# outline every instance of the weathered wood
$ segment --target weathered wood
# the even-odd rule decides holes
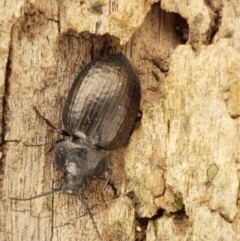
[[[105,54],[123,52],[131,61],[141,79],[143,116],[141,126],[132,134],[128,146],[120,150],[109,153],[113,171],[112,181],[103,194],[106,203],[99,197],[98,190],[103,184],[102,180],[90,184],[85,194],[91,207],[95,222],[103,240],[149,240],[239,240],[239,160],[240,100],[239,95],[240,6],[237,1],[164,1],[152,5],[153,1],[64,1],[19,2],[17,3],[1,2],[0,31],[0,110],[2,129],[1,192],[0,240],[98,240],[97,233],[80,198],[59,193],[29,201],[10,200],[10,197],[26,198],[46,192],[57,186],[61,175],[56,172],[52,164],[52,152],[53,138],[60,137],[41,120],[32,109],[33,105],[56,126],[61,127],[61,111],[75,72],[84,64]]]

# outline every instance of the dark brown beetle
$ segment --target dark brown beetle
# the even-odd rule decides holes
[[[66,141],[63,139],[57,140],[57,144],[54,153],[54,163],[58,171],[62,172],[64,175],[61,181],[61,187],[45,193],[29,198],[10,198],[13,200],[30,200],[56,192],[61,190],[69,194],[80,195],[84,193],[86,180],[93,180],[100,177],[107,171],[109,175],[102,189],[107,185],[112,173],[105,150],[113,150],[122,147],[127,141],[134,127],[135,123],[142,118],[137,115],[142,112],[139,110],[141,97],[141,89],[139,79],[128,60],[123,54],[112,54],[91,62],[78,71],[67,98],[63,111],[63,123],[65,130],[58,129],[34,107],[37,114],[43,118],[47,124],[61,134],[73,137],[72,141]]]
[[[66,141],[62,141],[57,144],[54,154],[54,162],[57,169],[64,173],[61,183],[61,190],[70,194],[79,195],[83,193],[86,180],[92,180],[101,176],[108,170],[109,175],[104,187],[110,179],[111,174],[111,170],[107,156],[104,150],[113,150],[123,146],[127,141],[134,126],[139,110],[141,95],[141,90],[139,80],[128,60],[123,54],[112,54],[91,62],[79,70],[76,76],[67,98],[62,117],[65,130],[62,134],[66,132],[73,137],[72,142]]]
[[[65,130],[58,129],[51,124],[51,122],[41,115],[34,106],[35,111],[53,128],[60,134],[74,137],[72,141],[58,140],[54,153],[54,163],[58,171],[61,171],[64,175],[61,181],[61,187],[45,193],[29,198],[9,198],[12,200],[30,200],[50,194],[61,190],[69,194],[81,195],[83,201],[92,220],[100,240],[102,240],[89,206],[86,199],[83,195],[85,189],[86,181],[90,181],[100,177],[107,171],[109,175],[102,189],[107,185],[112,173],[105,150],[113,150],[123,146],[127,142],[137,120],[141,119],[138,116],[141,97],[141,90],[138,77],[131,66],[127,58],[122,54],[112,54],[91,62],[78,71],[67,98],[62,117]]]
[[[64,175],[61,181],[61,187],[34,197],[22,199],[18,198],[10,198],[14,200],[29,200],[61,190],[69,194],[80,195],[84,193],[86,180],[93,180],[100,177],[107,171],[109,175],[102,189],[107,185],[112,173],[105,150],[113,150],[122,147],[127,141],[134,127],[136,120],[141,119],[138,116],[141,97],[141,91],[139,79],[128,60],[123,54],[112,54],[91,62],[78,71],[69,93],[63,110],[62,119],[65,130],[58,129],[51,124],[51,122],[41,115],[34,106],[35,111],[53,128],[60,134],[74,137],[72,141],[58,140],[54,153],[54,163],[58,171],[62,172]]]

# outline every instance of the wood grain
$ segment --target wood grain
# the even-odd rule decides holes
[[[111,183],[103,194],[104,203],[98,194],[98,190],[103,184],[102,180],[89,184],[85,194],[91,207],[96,224],[103,240],[151,241],[168,240],[240,240],[239,185],[239,125],[239,64],[240,6],[238,1],[162,1],[153,5],[153,1],[91,1],[62,1],[17,2],[5,1],[1,3],[0,30],[0,111],[2,122],[1,170],[0,239],[5,241],[38,240],[97,240],[97,234],[80,198],[60,193],[28,201],[12,201],[10,197],[27,198],[48,191],[57,186],[61,175],[56,172],[52,164],[52,152],[53,138],[61,138],[40,119],[32,109],[33,105],[56,126],[61,127],[61,111],[76,71],[91,60],[109,53],[123,52],[131,61],[141,80],[143,116],[141,126],[133,133],[128,146],[120,150],[109,153],[113,171]]]

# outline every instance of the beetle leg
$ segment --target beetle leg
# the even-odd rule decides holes
[[[100,241],[101,239],[102,241],[102,238],[98,229],[92,213],[86,198],[82,195],[81,195],[83,203],[84,203],[86,210],[89,215],[91,220],[92,220],[93,225],[96,231],[97,235]]]
[[[55,138],[54,141],[55,145],[56,144],[61,142],[66,140],[64,139]]]
[[[37,114],[39,116],[45,121],[47,125],[54,129],[56,132],[65,136],[71,136],[66,130],[62,130],[56,127],[46,118],[41,114],[35,106],[33,106],[33,108]]]
[[[108,176],[102,188],[102,191],[104,191],[106,187],[109,182],[112,175],[112,169],[110,165],[108,167],[107,173],[108,171]]]

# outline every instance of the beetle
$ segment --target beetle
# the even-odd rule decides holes
[[[118,149],[126,144],[137,120],[138,122],[142,118],[138,116],[141,98],[141,89],[139,79],[129,61],[122,53],[107,55],[97,60],[94,60],[80,69],[76,74],[65,103],[62,114],[62,119],[64,130],[59,129],[52,125],[50,121],[40,114],[38,110],[34,107],[35,111],[45,120],[47,124],[63,135],[72,136],[72,141],[67,141],[63,139],[58,140],[54,152],[54,164],[57,170],[63,173],[59,188],[53,190],[34,197],[22,199],[16,198],[10,198],[13,200],[31,200],[61,190],[66,193],[76,195],[81,195],[84,203],[96,228],[91,212],[83,193],[86,187],[86,182],[94,180],[100,177],[106,172],[108,172],[108,177],[102,189],[104,190],[111,176],[112,172],[106,152],[106,151]]]
[[[122,54],[111,54],[90,62],[77,72],[71,88],[67,97],[66,101],[62,114],[62,119],[64,130],[59,129],[52,125],[50,121],[40,114],[34,106],[35,111],[53,128],[60,134],[68,136],[72,136],[72,141],[58,140],[54,153],[54,164],[57,170],[64,173],[60,183],[60,188],[55,191],[61,190],[66,193],[76,195],[82,195],[86,187],[86,182],[94,180],[108,171],[108,177],[102,189],[104,190],[111,176],[112,172],[106,152],[106,150],[114,150],[120,148],[127,142],[136,122],[140,120],[138,116],[141,98],[141,91],[140,82],[138,77],[127,58]]]
[[[62,134],[67,133],[73,137],[72,142],[68,141],[62,141],[57,144],[54,153],[54,163],[58,171],[61,171],[64,175],[61,181],[61,190],[67,193],[77,195],[81,195],[85,189],[85,184],[87,180],[93,180],[101,176],[108,170],[108,178],[103,188],[103,190],[111,176],[111,170],[105,150],[114,150],[121,147],[127,142],[136,120],[139,112],[141,93],[140,81],[127,58],[122,54],[111,54],[91,62],[79,70],[76,76],[69,93],[62,113],[62,119],[65,130]]]

